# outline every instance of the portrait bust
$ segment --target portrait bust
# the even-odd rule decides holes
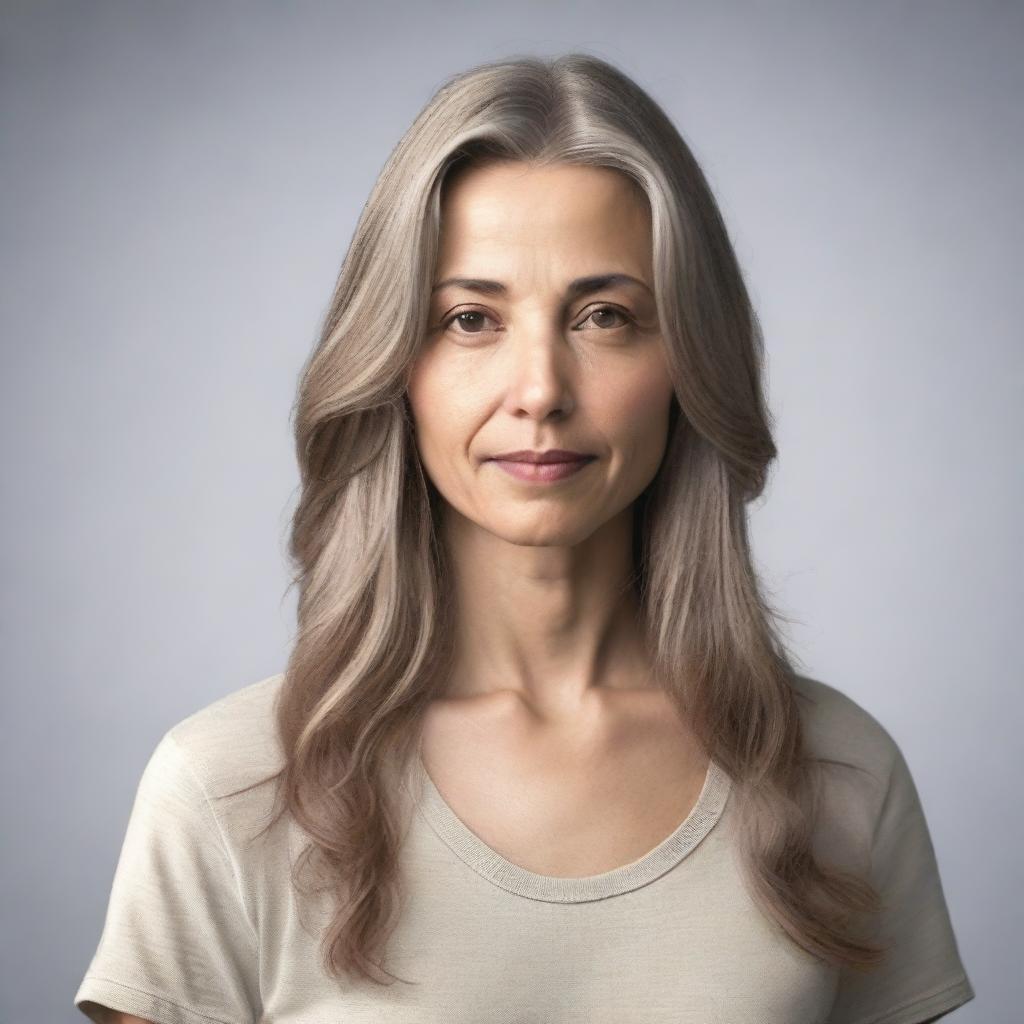
[[[365,204],[297,392],[293,430],[302,485],[289,540],[299,594],[298,628],[285,670],[229,694],[172,726],[155,749],[139,784],[101,941],[74,1001],[92,1020],[306,1024],[315,1020],[855,1023],[933,1021],[974,996],[955,942],[926,821],[907,762],[890,733],[849,695],[796,669],[751,556],[746,510],[763,492],[777,451],[763,381],[764,340],[728,231],[704,173],[664,109],[620,69],[594,55],[495,60],[453,75],[430,99],[390,154]]]

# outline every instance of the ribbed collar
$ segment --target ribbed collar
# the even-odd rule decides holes
[[[590,901],[619,895],[646,885],[670,870],[691,852],[711,830],[722,814],[731,786],[731,779],[712,758],[709,763],[704,782],[696,803],[684,821],[666,838],[646,854],[630,863],[600,874],[578,877],[558,877],[535,873],[509,861],[488,845],[463,822],[445,800],[427,772],[421,757],[413,755],[407,780],[410,796],[434,832],[457,856],[476,872],[504,890],[523,897],[549,902],[570,903]]]

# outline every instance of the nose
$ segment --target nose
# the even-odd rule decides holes
[[[506,349],[510,363],[507,367],[507,387],[503,402],[505,410],[515,417],[525,416],[540,421],[550,417],[563,419],[575,406],[571,352],[559,329],[543,326],[533,329],[527,336],[514,339]]]

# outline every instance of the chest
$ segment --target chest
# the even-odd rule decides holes
[[[578,877],[609,871],[637,860],[668,837],[693,810],[707,776],[708,760],[696,750],[692,736],[668,715],[624,715],[599,727],[542,732],[527,728],[510,716],[475,720],[444,713],[426,717],[420,754],[425,768],[450,810],[485,844],[510,862],[540,875]]]
[[[715,827],[683,862],[646,885],[611,898],[571,903],[549,902],[515,895],[472,869],[417,814],[400,857],[405,909],[388,944],[387,968],[403,980],[385,988],[368,982],[338,983],[319,970],[316,936],[328,917],[311,914],[303,926],[293,905],[261,936],[267,971],[262,983],[266,1024],[306,1024],[342,1018],[367,1023],[442,1020],[457,1024],[485,1021],[519,1024],[824,1024],[835,997],[836,971],[810,958],[760,913],[747,894],[734,861],[730,828]]]

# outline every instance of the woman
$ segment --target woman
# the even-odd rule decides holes
[[[393,152],[364,211],[298,396],[296,436],[303,485],[290,547],[301,587],[298,636],[285,672],[236,691],[169,729],[144,772],[116,874],[103,937],[74,1002],[94,1020],[297,1024],[316,1021],[898,1022],[933,1021],[974,996],[953,935],[923,812],[901,750],[877,721],[838,690],[794,672],[758,586],[747,545],[745,504],[762,493],[774,449],[762,391],[760,334],[726,231],[700,168],[660,107],[617,69],[576,53],[553,61],[520,58],[472,68],[440,89]]]

